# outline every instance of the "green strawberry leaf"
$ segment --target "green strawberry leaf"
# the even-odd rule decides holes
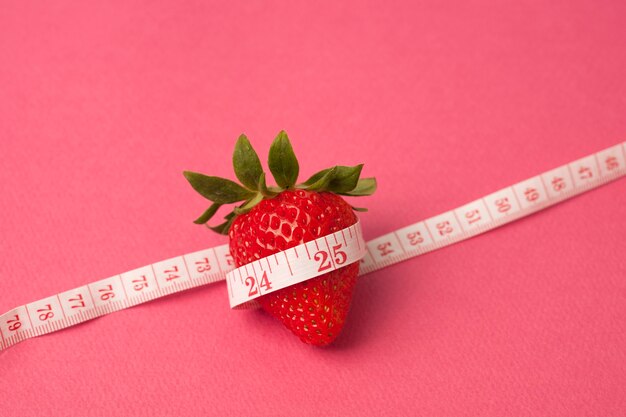
[[[353,190],[357,186],[360,174],[364,164],[361,164],[353,167],[343,166],[338,166],[334,177],[329,185],[328,190],[332,192],[337,193],[347,192]]]
[[[221,206],[221,204],[215,203],[213,203],[199,218],[194,221],[194,223],[199,224],[204,224],[208,222],[215,214],[217,211]]]
[[[260,175],[258,183],[258,190],[263,196],[268,197],[273,197],[277,195],[282,190],[276,191],[274,191],[268,188],[266,184],[266,176],[264,172]]]
[[[238,139],[236,143],[233,155],[233,165],[236,176],[244,186],[252,190],[257,190],[259,179],[263,171],[259,158],[246,136],[243,133]]]
[[[278,185],[283,188],[292,188],[296,183],[299,172],[299,165],[291,144],[286,133],[282,130],[274,140],[270,148],[269,153],[268,166]]]
[[[239,207],[234,208],[233,211],[236,215],[244,214],[248,212],[255,206],[262,201],[264,197],[262,193],[257,193],[253,198],[249,199],[246,203]]]
[[[353,189],[351,191],[338,193],[347,196],[367,196],[371,195],[376,191],[377,187],[377,183],[375,178],[363,178],[358,181],[357,186]]]
[[[296,185],[299,172],[299,165],[286,132],[281,131],[270,146],[268,165],[278,185],[269,187],[266,183],[266,177],[257,154],[246,136],[242,134],[238,139],[233,154],[233,164],[236,176],[243,185],[227,179],[209,176],[195,172],[185,171],[184,176],[196,191],[214,203],[194,222],[205,226],[221,234],[228,235],[230,227],[238,215],[247,213],[265,198],[272,198],[284,191],[291,188],[305,189],[318,192],[326,191],[347,196],[366,196],[374,193],[377,186],[375,178],[367,178],[359,179],[363,166],[337,166],[317,172],[302,184]],[[216,226],[207,225],[222,205],[236,203],[234,210],[224,217],[224,222]],[[356,211],[368,211],[363,208],[351,207]]]
[[[322,191],[327,190],[330,183],[333,179],[337,171],[337,167],[333,167],[333,168],[324,171],[327,171],[314,182],[306,187],[307,190],[314,191]]]
[[[223,223],[217,226],[209,226],[207,225],[208,228],[218,233],[223,235],[227,235],[231,225],[234,220],[234,215],[232,218],[228,219]]]
[[[255,192],[245,189],[233,181],[217,177],[207,176],[203,174],[188,171],[184,171],[184,176],[195,190],[204,197],[218,204],[227,204],[249,199],[255,195]]]
[[[307,189],[308,187],[316,182],[330,171],[333,168],[329,168],[320,171],[314,174],[308,179],[297,187]]]
[[[338,167],[338,171],[332,183],[332,188],[333,189],[329,190],[337,193],[342,192],[347,192],[353,190],[358,184],[359,179],[363,167],[363,163],[353,167],[346,167],[342,166]]]
[[[338,166],[334,167],[335,173],[333,177],[326,188],[319,191],[328,191],[336,193],[343,193],[351,191],[357,186],[360,174],[364,164],[361,164],[353,167],[345,166]],[[323,170],[315,174],[302,184],[304,189],[310,189],[309,187],[329,172],[332,168]]]
[[[361,212],[368,212],[368,209],[366,208],[362,208],[351,206],[351,207],[354,211]]]

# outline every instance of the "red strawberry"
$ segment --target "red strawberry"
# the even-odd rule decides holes
[[[326,192],[320,193],[302,190],[287,190],[270,200],[263,200],[248,213],[237,217],[230,228],[230,250],[237,266],[242,265],[353,225],[358,220],[351,208],[340,196]],[[343,268],[271,293],[259,299],[261,306],[272,315],[278,318],[304,342],[319,345],[324,345],[332,342],[342,329],[349,307],[358,272],[359,263],[354,263]]]
[[[230,251],[237,267],[340,230],[353,224],[358,220],[352,208],[339,194],[350,196],[372,195],[376,188],[375,178],[358,179],[363,165],[352,167],[338,166],[318,172],[302,184],[296,184],[299,166],[286,133],[281,131],[270,148],[268,165],[279,187],[266,187],[264,173],[257,155],[244,135],[240,136],[235,148],[233,160],[236,175],[244,187],[228,180],[185,171],[185,176],[195,190],[214,203],[195,223],[205,224],[223,204],[245,201],[226,216],[224,223],[211,229],[230,236]],[[359,263],[357,262],[326,274],[265,295],[258,299],[263,309],[278,319],[304,342],[320,346],[329,344],[337,337],[344,325],[358,273]]]

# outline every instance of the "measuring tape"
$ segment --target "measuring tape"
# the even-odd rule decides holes
[[[366,255],[367,247],[362,235],[360,221],[353,225],[341,230],[242,266],[226,274],[226,280],[229,292],[231,309],[242,305],[251,307],[256,305],[249,302],[261,296],[343,267],[360,260]]]
[[[86,321],[178,292],[227,279],[231,307],[249,307],[255,304],[254,299],[268,293],[354,262],[361,262],[360,275],[365,274],[461,241],[511,222],[617,179],[626,175],[626,142],[612,147],[505,188],[457,208],[379,237],[366,243],[363,239],[359,223],[348,228],[236,269],[227,244],[165,260],[17,307],[0,316],[0,352],[26,339],[60,330]]]

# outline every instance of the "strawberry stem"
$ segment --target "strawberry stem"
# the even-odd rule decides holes
[[[206,224],[215,214],[222,205],[243,202],[225,217],[225,221],[217,226],[206,226],[219,233],[226,234],[237,215],[247,213],[263,200],[272,198],[286,190],[295,188],[319,192],[327,192],[354,197],[371,195],[376,191],[377,185],[375,178],[359,178],[364,164],[349,167],[339,165],[317,172],[303,183],[297,184],[299,164],[287,135],[285,131],[280,131],[270,146],[268,161],[269,168],[278,186],[268,186],[258,155],[245,135],[240,135],[235,145],[233,156],[233,166],[235,174],[242,186],[230,180],[188,171],[183,173],[190,184],[198,193],[212,202],[211,206],[194,222],[198,224]],[[367,209],[352,207],[356,211],[367,211]]]

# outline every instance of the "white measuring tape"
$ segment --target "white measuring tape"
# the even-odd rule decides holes
[[[267,293],[319,275],[361,259],[360,275],[400,262],[472,237],[548,207],[626,175],[626,142],[620,144],[503,189],[460,207],[381,236],[366,243],[362,239],[359,223],[343,230],[247,265],[233,271],[233,261],[226,244],[166,260],[17,307],[0,316],[0,352],[26,339],[60,330],[104,315],[184,290],[224,280],[227,275],[231,307],[254,303],[253,299]]]
[[[225,275],[230,297],[229,301],[232,308],[239,306],[261,296],[343,267],[360,260],[366,255],[367,248],[362,236],[361,224],[357,223],[344,229],[250,263],[231,271]]]

